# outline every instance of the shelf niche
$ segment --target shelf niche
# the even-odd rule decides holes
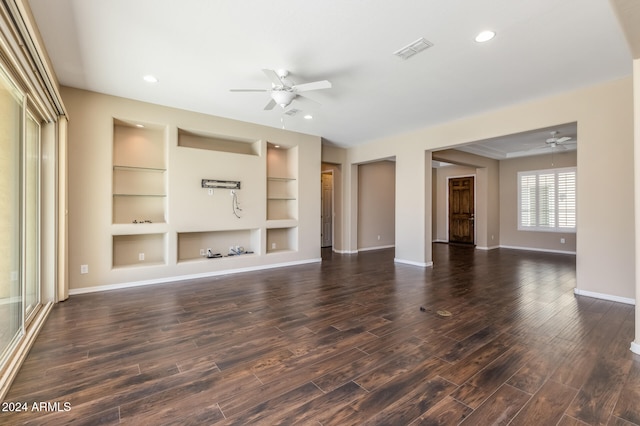
[[[161,126],[145,125],[141,128],[139,124],[115,119],[114,123],[113,146],[113,185],[112,189],[113,201],[112,220],[114,224],[137,223],[143,222],[166,223],[166,128]]]
[[[157,265],[162,265],[166,264],[165,253],[165,240],[166,236],[162,233],[154,234],[113,235],[113,268]]]
[[[298,173],[298,147],[287,148],[279,147],[275,144],[269,143],[267,145],[267,220],[282,220],[297,219],[298,215],[298,183],[297,179]]]
[[[298,227],[290,227],[288,228],[271,228],[266,230],[266,241],[267,253],[270,254],[279,252],[294,251],[298,250]]]
[[[214,135],[186,130],[178,128],[178,146],[183,147],[222,152],[247,155],[260,156],[261,142],[220,135]]]
[[[260,229],[242,229],[240,230],[204,231],[200,232],[184,232],[178,233],[178,262],[182,262],[203,259],[207,259],[206,254],[206,249],[211,249],[214,254],[218,253],[223,256],[227,256],[230,251],[230,247],[243,247],[245,251],[253,251],[255,254],[259,254],[260,240]],[[251,254],[243,254],[235,257],[249,256]],[[205,255],[201,255],[201,250],[204,250]]]

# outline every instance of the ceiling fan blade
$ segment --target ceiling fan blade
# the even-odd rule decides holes
[[[311,82],[292,86],[292,89],[297,92],[302,92],[314,90],[325,89],[331,88],[332,84],[326,80]]]
[[[264,107],[264,110],[271,110],[277,105],[275,100],[271,99],[268,104]]]
[[[315,107],[321,107],[322,105],[321,103],[310,98],[306,96],[300,95],[299,94],[296,98],[296,101],[300,101],[301,102],[306,103]]]
[[[285,86],[285,84],[274,70],[268,69],[262,69],[263,72],[275,86]]]
[[[571,137],[561,137],[556,140],[557,143],[562,143],[567,141],[571,139]]]
[[[230,92],[267,92],[270,90],[264,89],[230,89]]]

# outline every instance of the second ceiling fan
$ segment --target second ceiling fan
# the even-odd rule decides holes
[[[231,89],[230,92],[269,92],[271,98],[263,110],[272,110],[277,104],[284,109],[295,99],[299,97],[311,100],[305,97],[300,93],[316,90],[332,88],[331,82],[324,80],[300,84],[295,84],[288,79],[289,72],[286,70],[279,70],[275,71],[270,69],[262,69],[263,72],[272,83],[271,89]]]

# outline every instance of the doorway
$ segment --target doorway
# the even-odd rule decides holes
[[[460,177],[450,178],[448,182],[448,202],[449,208],[448,221],[449,235],[449,243],[475,245],[475,199],[474,195],[475,191],[474,180],[473,176]]]
[[[321,248],[332,247],[333,243],[333,204],[334,181],[333,170],[321,172]]]

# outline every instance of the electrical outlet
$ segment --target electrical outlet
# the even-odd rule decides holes
[[[202,248],[200,250],[200,256],[204,256],[206,255],[205,250],[206,249]]]
[[[82,265],[80,265],[80,273],[83,274],[88,274],[88,265],[84,264]]]
[[[274,241],[271,245],[271,249],[273,250],[277,249],[275,248],[277,247],[275,242]]]
[[[377,239],[378,241],[381,240],[381,236],[379,235],[377,235]]]
[[[561,238],[560,241],[561,244],[565,244],[566,242],[565,238]]]
[[[145,254],[143,253],[139,253],[138,257],[139,261],[144,261],[145,259]]]

